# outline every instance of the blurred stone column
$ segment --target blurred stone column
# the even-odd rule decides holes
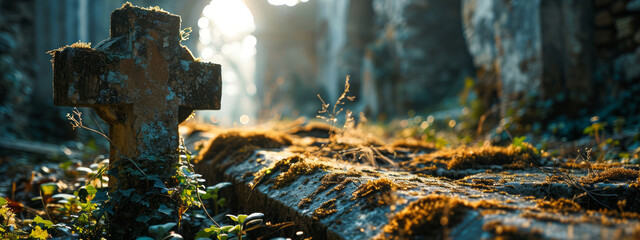
[[[491,118],[494,125],[498,119],[508,117],[515,121],[531,122],[548,119],[558,114],[576,115],[592,95],[593,42],[592,2],[580,0],[463,0],[463,15],[465,36],[477,71],[476,89],[483,108],[486,113],[495,112]],[[532,130],[525,126],[524,131]]]
[[[364,73],[366,78],[365,83],[369,82],[377,87],[377,94],[369,97],[377,97],[380,104],[374,112],[389,115],[404,115],[409,110],[434,110],[453,107],[457,105],[457,97],[462,89],[464,78],[473,75],[473,65],[465,43],[462,31],[461,2],[449,0],[373,0],[373,8],[376,18],[374,23],[376,39],[367,48]]]

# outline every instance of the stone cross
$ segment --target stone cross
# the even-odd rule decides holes
[[[179,144],[178,124],[183,121],[196,109],[220,109],[221,93],[221,67],[217,64],[201,62],[195,59],[187,48],[181,45],[180,17],[161,10],[135,7],[128,3],[111,13],[111,25],[110,38],[98,44],[95,49],[74,45],[54,51],[53,68],[54,104],[65,106],[93,107],[110,126],[108,135],[111,141],[110,158],[111,169],[125,157],[138,161],[148,169],[154,165],[153,161],[160,159],[172,159],[173,164],[177,163],[177,151]],[[116,186],[115,175],[109,181],[111,188]]]

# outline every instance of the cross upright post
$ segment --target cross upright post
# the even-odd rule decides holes
[[[93,107],[101,118],[109,124],[110,154],[109,197],[113,207],[110,222],[116,226],[110,231],[113,236],[132,236],[139,224],[167,221],[167,216],[157,215],[160,204],[168,205],[172,201],[164,189],[157,189],[163,184],[169,188],[176,185],[174,177],[178,160],[177,150],[179,146],[178,124],[183,121],[196,109],[220,109],[221,91],[221,65],[197,61],[186,47],[181,45],[180,17],[161,10],[135,7],[128,3],[112,12],[110,38],[98,44],[95,48],[72,46],[53,51],[53,66],[54,104],[66,106]],[[122,194],[139,201],[118,203],[114,197]],[[178,211],[174,211],[174,220]],[[118,221],[126,224],[120,225]]]

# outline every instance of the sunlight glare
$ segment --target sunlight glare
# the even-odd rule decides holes
[[[214,0],[204,8],[203,13],[207,18],[211,19],[224,35],[229,36],[235,36],[253,32],[255,29],[254,19],[250,11],[242,1]]]
[[[209,25],[209,19],[208,19],[205,17],[201,17],[198,21],[198,26],[201,28],[207,28]]]
[[[257,89],[254,83],[256,50],[258,39],[253,35],[256,27],[253,16],[243,0],[211,0],[209,5],[204,8],[200,19],[198,19],[199,35],[198,49],[203,60],[222,65],[223,96],[221,104],[227,106],[220,111],[201,113],[200,119],[225,126],[236,124],[241,115],[246,115],[245,125],[255,122],[248,119],[255,119],[256,109],[254,98],[257,93]],[[207,115],[216,115],[215,122]]]
[[[213,51],[212,49],[207,47],[202,50],[202,56],[204,59],[208,59],[209,58],[213,55]]]
[[[211,61],[214,63],[218,63],[218,64],[222,63],[223,59],[223,56],[219,54],[217,54],[213,56]]]
[[[240,118],[240,123],[244,125],[248,124],[250,120],[249,116],[245,115],[242,115]]]
[[[202,28],[204,29],[200,29],[199,34],[200,35],[199,39],[202,44],[207,45],[211,42],[210,30],[207,28]]]

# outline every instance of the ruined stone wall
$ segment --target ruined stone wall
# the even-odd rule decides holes
[[[463,13],[465,36],[477,70],[476,90],[481,112],[488,116],[488,126],[495,126],[498,122],[515,123],[513,131],[525,132],[532,131],[554,131],[566,136],[580,135],[583,128],[589,125],[589,117],[601,116],[601,121],[612,122],[621,118],[628,123],[638,123],[640,110],[640,85],[638,81],[640,74],[639,23],[640,1],[614,0],[583,1],[579,0],[512,0],[463,0]],[[531,124],[535,122],[544,124]]]
[[[335,99],[340,93],[346,75],[351,75],[351,90],[357,100],[352,110],[365,112],[369,117],[384,116],[391,118],[404,115],[410,110],[433,110],[448,100],[455,100],[462,88],[463,79],[473,74],[471,58],[467,51],[462,32],[461,22],[460,1],[436,0],[370,0],[354,0],[352,1],[324,1],[318,5],[320,30],[318,50],[321,70],[318,81],[322,82],[330,99]]]
[[[373,6],[376,14],[377,38],[369,50],[372,58],[374,69],[366,69],[372,73],[375,82],[380,86],[391,83],[390,89],[391,93],[384,97],[380,97],[381,103],[392,102],[392,105],[381,106],[380,112],[393,115],[400,114],[404,115],[409,110],[413,109],[417,111],[429,109],[436,110],[438,105],[444,104],[449,107],[445,100],[450,99],[455,103],[463,85],[464,79],[473,75],[473,70],[471,58],[466,47],[462,32],[461,1],[439,0],[403,0],[399,1],[381,0],[373,0]],[[376,76],[375,72],[385,68],[391,71],[387,76]]]
[[[593,68],[594,64],[593,43],[593,10],[589,1],[571,0],[560,1],[546,0],[497,0],[463,0],[463,16],[466,39],[477,70],[475,87],[478,97],[475,111],[486,116],[486,126],[494,126],[502,119],[508,123],[515,122],[516,131],[527,132],[541,127],[529,124],[559,116],[576,117],[588,109],[593,99]]]

